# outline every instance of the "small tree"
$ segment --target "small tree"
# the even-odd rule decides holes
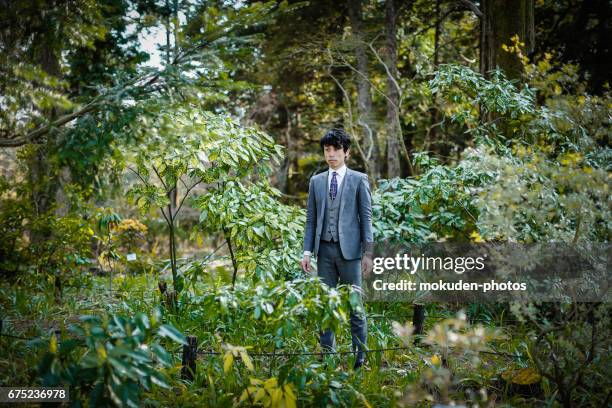
[[[128,166],[129,170],[137,176],[138,183],[129,191],[128,196],[134,199],[141,211],[146,211],[153,206],[159,208],[168,227],[169,237],[169,250],[174,289],[179,293],[184,286],[182,277],[178,276],[175,229],[177,217],[189,195],[197,185],[202,183],[219,185],[228,178],[242,177],[255,170],[265,174],[269,173],[268,161],[273,157],[278,164],[278,159],[275,154],[280,155],[282,146],[275,144],[272,138],[257,128],[243,128],[230,118],[202,111],[194,107],[179,106],[154,115],[153,120],[148,116],[142,116],[135,131],[147,132],[147,144],[134,150],[136,168]],[[176,193],[176,203],[170,200]]]
[[[119,258],[116,249],[117,249],[113,238],[113,228],[117,226],[121,220],[121,216],[113,211],[111,208],[105,208],[98,215],[98,228],[101,234],[100,239],[104,246],[104,250],[100,255],[101,259],[106,260],[109,270],[109,290],[112,290],[113,269],[113,265]]]

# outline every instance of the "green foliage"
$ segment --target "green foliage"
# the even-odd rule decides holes
[[[599,145],[601,135],[597,125],[592,122],[592,113],[599,109],[595,106],[583,115],[571,108],[571,96],[562,97],[555,91],[547,102],[551,106],[536,106],[533,90],[526,86],[519,90],[500,73],[495,73],[489,81],[466,67],[447,65],[442,67],[431,83],[432,89],[457,103],[456,112],[450,116],[453,121],[459,121],[482,136],[475,149],[468,149],[464,154],[464,159],[458,167],[469,167],[476,173],[488,174],[491,182],[481,185],[474,203],[480,214],[478,228],[487,238],[528,242],[547,239],[567,241],[583,238],[593,240],[608,240],[610,212],[606,203],[608,194],[608,165],[604,158],[609,157],[610,148]],[[531,75],[539,79],[538,86],[544,86],[549,80],[555,88],[565,78],[550,75],[544,80],[544,74],[536,75],[537,69],[532,66]],[[472,109],[464,110],[467,105],[472,106],[480,105],[485,112],[495,114],[492,120]],[[502,119],[505,125],[501,128],[495,123]],[[585,104],[587,100],[578,98],[577,103]],[[594,100],[594,104],[606,102]]]
[[[113,287],[112,286],[113,273],[115,264],[120,258],[117,248],[116,241],[113,237],[113,231],[117,226],[121,220],[121,216],[115,212],[112,208],[102,208],[96,215],[99,234],[98,239],[103,247],[99,257],[102,266],[104,260],[108,268],[107,272],[109,273],[109,288]]]
[[[98,227],[101,232],[110,234],[111,230],[119,224],[121,220],[121,216],[114,212],[113,208],[105,208],[100,211],[97,216],[98,220]]]
[[[281,146],[275,144],[272,138],[256,128],[243,128],[230,118],[201,111],[194,107],[178,107],[172,112],[159,112],[151,118],[147,116],[140,117],[137,132],[147,132],[148,143],[135,149],[137,169],[129,168],[137,177],[137,184],[128,191],[128,199],[135,201],[141,211],[146,212],[152,207],[159,208],[169,228],[170,242],[169,249],[174,287],[177,292],[182,291],[184,278],[178,274],[176,249],[175,220],[190,192],[201,182],[220,185],[229,178],[243,177],[255,170],[259,174],[267,175],[270,171],[269,162],[272,158],[278,163],[278,157],[281,153]],[[179,203],[170,203],[170,196],[182,185],[184,189]]]
[[[525,85],[519,87],[516,81],[507,80],[503,72],[499,70],[490,72],[490,77],[486,78],[466,66],[451,64],[441,64],[434,77],[429,84],[432,93],[441,95],[457,105],[451,112],[451,121],[462,122],[469,126],[477,126],[480,118],[479,106],[485,113],[498,115],[514,120],[509,124],[518,130],[521,123],[531,118],[527,115],[534,113],[535,93],[533,89]],[[523,136],[523,134],[514,132],[514,136]],[[491,123],[491,131],[495,125]]]
[[[5,333],[33,333],[83,314],[76,306],[110,308],[105,318],[87,318],[71,332],[85,338],[84,349],[67,336],[51,344],[40,366],[45,385],[70,384],[76,405],[139,405],[224,406],[240,403],[353,406],[375,401],[375,407],[400,403],[460,402],[490,406],[489,391],[499,395],[499,367],[516,363],[491,359],[482,365],[473,349],[487,345],[487,331],[458,319],[443,322],[428,333],[429,348],[370,354],[372,366],[354,375],[338,365],[337,357],[326,357],[327,368],[308,355],[267,360],[248,355],[253,351],[316,351],[319,328],[336,328],[340,349],[351,343],[345,332],[349,310],[362,308],[356,292],[344,287],[332,291],[315,279],[283,280],[301,275],[298,267],[304,211],[281,203],[279,191],[267,184],[271,161],[281,157],[281,147],[259,128],[244,129],[224,114],[248,106],[254,79],[274,88],[247,117],[285,134],[295,152],[303,150],[301,137],[342,115],[352,128],[351,87],[345,87],[355,43],[336,44],[337,19],[345,15],[330,1],[299,9],[306,3],[269,2],[248,4],[172,2],[188,20],[169,22],[176,43],[162,69],[135,65],[144,58],[132,46],[143,27],[164,26],[170,9],[163,1],[79,0],[69,8],[55,2],[10,2],[0,13],[3,28],[0,77],[3,89],[0,135],[5,144],[65,116],[66,121],[51,126],[35,149],[26,149],[30,166],[42,159],[37,171],[17,175],[25,184],[0,180],[0,268],[3,274],[38,269],[40,273],[21,276],[18,282],[35,281],[31,287],[3,287],[0,298],[3,316],[24,314],[31,326],[4,321]],[[374,226],[377,241],[418,242],[438,240],[607,241],[610,235],[609,182],[609,92],[586,96],[577,65],[556,66],[550,54],[534,65],[524,58],[526,86],[509,80],[498,70],[486,78],[465,66],[441,64],[429,84],[425,80],[438,61],[464,60],[475,66],[472,34],[479,19],[449,8],[435,34],[430,21],[436,3],[419,0],[406,7],[410,17],[399,29],[420,33],[409,39],[400,31],[398,46],[398,85],[403,96],[398,107],[403,135],[414,151],[434,149],[414,156],[418,176],[382,181],[374,194]],[[177,292],[182,274],[190,281],[178,297],[179,307],[165,314],[172,325],[162,325],[157,310],[126,319],[111,310],[151,310],[151,294],[80,292],[63,305],[52,305],[47,276],[70,276],[80,284],[93,278],[82,268],[90,255],[94,222],[107,241],[104,256],[119,260],[120,250],[138,245],[140,227],[121,227],[117,213],[131,214],[120,198],[95,221],[83,199],[92,197],[90,186],[101,187],[105,178],[117,177],[126,162],[132,170],[130,198],[144,214],[160,207],[170,231],[170,255]],[[535,398],[531,404],[605,405],[609,380],[609,308],[596,309],[584,318],[580,304],[531,318],[528,330],[519,324],[508,329],[513,338],[502,345],[523,356],[517,365],[537,363],[547,401]],[[234,266],[249,277],[235,286],[221,284],[223,267],[213,269],[212,256],[200,262],[188,258],[177,272],[176,240],[196,221],[176,219],[190,192],[199,185],[206,191],[193,202],[201,212],[199,229],[208,234],[222,233],[233,251]],[[173,326],[197,336],[201,345],[222,354],[199,359],[193,383],[180,381],[166,348],[183,343],[183,336]],[[31,345],[1,337],[2,379],[34,383]],[[375,113],[388,101],[380,86],[388,73],[385,67],[369,64]],[[388,321],[370,320],[370,345],[394,346]],[[59,193],[70,193],[59,176],[68,166],[71,178],[84,189],[52,205]],[[298,154],[281,167],[300,178],[307,160]],[[369,7],[365,35],[379,29],[381,8]],[[146,278],[125,278],[123,289],[143,289]],[[432,158],[436,154],[457,156],[459,163],[450,166]],[[404,305],[384,305],[381,310],[406,312]],[[366,40],[374,54],[381,40]],[[97,198],[104,202],[109,191],[99,189]],[[262,32],[263,24],[274,24],[270,31]],[[376,128],[378,140],[387,135]],[[174,190],[181,199],[171,203]],[[157,228],[151,240],[162,236]]]
[[[68,84],[43,71],[40,67],[23,62],[6,64],[7,69],[0,71],[0,81],[6,86],[4,92],[7,103],[0,112],[0,130],[7,132],[22,129],[27,129],[20,117],[24,111],[31,110],[37,113],[34,118],[40,120],[41,113],[53,108],[69,109],[74,106],[63,93]],[[44,85],[39,87],[37,83]]]
[[[11,186],[4,177],[0,177],[0,228],[3,236],[0,242],[0,274],[4,276],[12,276],[19,270],[20,266],[27,257],[25,255],[26,242],[24,235],[24,223],[29,214],[29,209],[26,203],[22,200],[16,197],[11,197],[7,192]]]
[[[476,187],[488,184],[493,180],[493,173],[476,169],[470,163],[461,163],[456,166],[444,166],[425,154],[416,154],[415,162],[424,172],[415,178],[382,180],[373,195],[373,224],[376,241],[389,240],[395,242],[422,242],[440,239],[468,240],[477,232],[477,221],[480,213],[474,204],[473,192]]]
[[[208,112],[202,112],[195,108],[182,107],[172,111],[161,113],[151,121],[145,116],[140,119],[136,131],[147,133],[148,143],[135,151],[137,168],[132,170],[138,174],[140,183],[131,189],[129,193],[144,212],[152,207],[163,207],[169,203],[167,196],[171,189],[185,178],[208,183],[218,183],[230,176],[243,177],[255,168],[265,174],[267,162],[281,152],[281,146],[275,145],[273,139],[265,133],[253,128],[248,129],[240,126],[231,119]]]
[[[26,182],[9,184],[4,178],[0,178],[0,226],[3,232],[3,238],[0,244],[0,272],[8,276],[13,276],[19,272],[25,272],[32,268],[41,271],[46,270],[51,275],[68,277],[79,269],[91,255],[91,242],[94,237],[93,225],[88,218],[89,208],[83,201],[83,196],[79,189],[74,189],[69,185],[64,187],[71,204],[66,204],[69,208],[58,209],[54,207],[40,214],[31,201],[32,189],[41,188]],[[57,213],[66,213],[61,216]]]
[[[472,164],[473,168],[495,174],[496,182],[482,187],[475,202],[480,211],[479,227],[483,237],[522,242],[533,242],[547,240],[562,242],[575,242],[580,239],[590,241],[605,241],[609,239],[610,227],[610,211],[607,204],[609,192],[607,171],[591,167],[585,157],[579,153],[570,153],[562,154],[552,159],[548,158],[550,147],[536,145],[527,147],[518,144],[513,150],[515,155],[498,156],[483,148],[466,152],[466,161]]]
[[[91,255],[91,243],[94,233],[90,222],[73,213],[63,217],[58,217],[51,213],[40,216],[32,220],[29,228],[32,234],[40,238],[30,243],[28,247],[30,258],[38,271],[66,279],[75,276],[80,270],[82,266],[88,263],[88,259]]]
[[[231,285],[209,284],[195,287],[197,296],[184,296],[184,310],[193,320],[189,323],[177,321],[178,326],[191,333],[201,333],[207,341],[217,342],[213,334],[221,331],[226,338],[231,338],[233,343],[245,346],[254,345],[257,349],[274,348],[280,349],[295,346],[302,348],[303,344],[295,343],[296,334],[303,331],[315,332],[320,328],[332,327],[337,331],[340,325],[347,322],[350,308],[350,287],[340,286],[337,290],[330,288],[317,279],[295,279],[291,281],[271,280],[254,285],[238,282],[233,290]]]
[[[562,304],[544,304],[537,308],[530,305],[515,305],[513,311],[516,316],[531,323],[526,343],[530,358],[540,374],[545,378],[544,383],[550,389],[548,396],[550,403],[556,398],[565,406],[594,406],[605,405],[609,396],[605,390],[610,387],[610,380],[607,374],[612,367],[612,360],[609,353],[610,343],[608,339],[611,328],[609,316],[611,305],[604,303]]]
[[[160,311],[154,308],[151,314],[138,313],[134,317],[128,318],[114,315],[107,318],[92,316],[83,316],[81,325],[72,325],[69,330],[80,339],[64,338],[60,340],[52,337],[47,351],[40,362],[39,371],[44,386],[69,386],[72,406],[118,406],[141,407],[140,393],[142,389],[149,391],[155,386],[169,388],[169,380],[163,369],[173,367],[173,360],[171,356],[161,344],[159,339],[168,338],[173,342],[185,343],[184,336],[170,325],[162,324]],[[82,354],[81,339],[83,339],[86,350]]]
[[[213,406],[223,406],[246,397],[245,405],[249,405],[248,395],[243,394],[246,389],[265,399],[260,390],[265,382],[269,381],[266,393],[280,388],[285,396],[291,398],[285,387],[291,387],[300,401],[315,403],[322,401],[348,405],[355,401],[361,401],[363,396],[352,384],[348,373],[325,372],[321,364],[313,361],[317,356],[298,355],[269,360],[250,356],[250,353],[273,351],[279,353],[302,351],[311,353],[317,346],[317,334],[320,329],[331,328],[336,331],[340,342],[351,341],[344,335],[349,325],[348,318],[354,292],[350,286],[343,285],[333,290],[318,279],[296,279],[291,281],[271,280],[254,284],[239,281],[233,289],[231,285],[221,285],[211,278],[212,282],[204,285],[200,284],[194,287],[195,296],[182,295],[180,314],[174,317],[176,326],[198,337],[199,343],[220,352],[221,356],[211,356],[198,361],[199,366],[194,385],[205,381],[209,399],[207,404]],[[181,398],[183,405],[199,397],[185,390]],[[337,364],[330,359],[330,364]]]
[[[474,172],[489,174],[491,180],[473,190],[472,205],[478,209],[478,229],[485,239],[520,242],[571,242],[575,244],[608,241],[610,236],[609,180],[610,152],[606,136],[609,126],[609,94],[598,97],[583,94],[584,85],[577,81],[577,69],[570,65],[555,67],[549,55],[537,64],[531,64],[523,57],[527,77],[537,87],[537,91],[526,86],[520,90],[497,74],[489,81],[466,68],[445,66],[431,83],[434,89],[456,104],[450,119],[457,121],[480,136],[475,147],[465,151],[459,166],[469,166]],[[609,362],[603,356],[609,344],[599,335],[609,320],[604,318],[606,308],[594,305],[544,305],[512,306],[522,319],[526,313],[535,327],[530,332],[527,343],[531,359],[539,374],[546,378],[542,384],[550,405],[557,399],[565,406],[587,403],[598,405],[608,397],[587,385],[598,383]],[[479,105],[486,112],[482,116],[472,107]],[[572,88],[576,93],[563,93]],[[540,105],[536,104],[536,91]]]
[[[290,368],[287,373],[287,379],[290,384],[294,384],[300,397],[300,402],[311,405],[334,406],[348,407],[353,406],[358,406],[371,407],[365,395],[360,391],[358,386],[346,371],[339,370],[331,373],[323,372],[319,363],[311,363],[303,366],[295,367]]]
[[[457,394],[456,389],[461,386],[470,386],[468,379],[463,376],[465,372],[476,370],[483,364],[484,358],[480,356],[479,352],[485,350],[493,340],[503,338],[499,330],[481,326],[472,327],[467,323],[465,313],[459,312],[457,316],[445,319],[435,324],[425,337],[423,341],[432,347],[426,352],[417,349],[416,351],[427,365],[421,370],[421,377],[418,381],[409,385],[402,399],[402,406],[411,406],[423,401],[439,401],[444,404],[453,405],[460,403],[473,404],[473,406],[481,406],[489,400],[486,389],[482,388],[478,394],[468,389]],[[394,320],[393,331],[406,347],[411,345],[414,339],[412,335],[414,327],[410,325],[402,325]]]
[[[299,255],[305,217],[304,211],[297,207],[282,204],[279,200],[281,193],[266,182],[260,182],[246,185],[237,180],[229,180],[216,189],[195,199],[193,204],[201,210],[200,221],[204,230],[208,232],[222,232],[232,245],[239,268],[244,269],[246,275],[262,280],[294,277],[299,274]]]
[[[93,48],[96,40],[104,38],[107,32],[99,5],[94,0],[81,0],[72,7],[58,7],[51,2],[41,2],[35,5],[20,2],[7,5],[0,10],[0,21],[6,29],[6,34],[2,39],[0,58],[3,68],[0,72],[0,81],[3,85],[4,104],[0,114],[0,134],[17,134],[26,132],[41,124],[45,116],[54,109],[61,111],[74,107],[74,103],[68,97],[68,82],[59,78],[59,56],[55,62],[53,55],[59,55],[63,47],[70,49],[76,47]]]

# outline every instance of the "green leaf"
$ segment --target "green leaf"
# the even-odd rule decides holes
[[[183,345],[187,345],[186,337],[178,330],[172,326],[167,324],[165,324],[159,327],[158,335],[169,338],[174,341]]]
[[[161,387],[166,388],[170,388],[170,386],[167,382],[166,377],[160,372],[156,371],[152,371],[150,377],[153,383]]]
[[[152,353],[153,352],[159,361],[163,364],[168,367],[172,366],[172,359],[169,353],[160,345],[156,343],[151,346]]]

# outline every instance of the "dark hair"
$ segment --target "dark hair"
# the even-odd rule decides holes
[[[320,141],[320,145],[322,149],[327,145],[333,146],[337,149],[342,148],[346,152],[350,147],[351,142],[348,136],[342,128],[332,128],[322,137]]]

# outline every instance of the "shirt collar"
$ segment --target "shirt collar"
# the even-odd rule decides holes
[[[333,170],[331,167],[327,170],[329,170],[329,177],[333,177],[332,176],[333,171],[336,171],[338,176],[342,178],[345,176],[347,169],[346,165],[344,163],[343,166],[337,170]]]

